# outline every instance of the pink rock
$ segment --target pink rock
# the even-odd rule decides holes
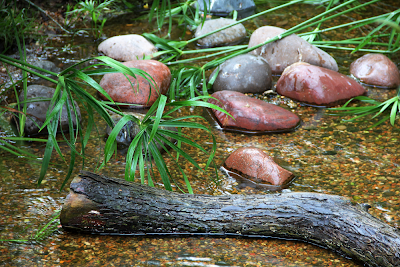
[[[321,67],[308,64],[309,63],[298,62],[285,69],[276,85],[276,91],[280,94],[301,102],[318,106],[333,106],[344,102],[356,96],[364,95],[366,92],[364,88],[354,80],[340,73]]]
[[[156,47],[150,42],[141,35],[133,34],[124,35],[116,36],[109,38],[104,41],[98,46],[98,50],[108,56],[119,61],[128,61],[140,59],[143,59],[144,56],[148,56],[153,57],[152,55],[158,51]]]
[[[210,99],[207,101],[211,103],[223,108],[233,116],[233,118],[219,111],[213,110],[212,111],[221,127],[228,130],[247,132],[251,131],[262,132],[279,132],[292,130],[299,124],[300,120],[297,115],[285,109],[275,105],[267,103],[261,100],[249,97],[239,92],[231,91],[218,91],[211,95],[218,100]]]
[[[133,87],[122,73],[112,73],[104,75],[100,82],[100,86],[106,91],[115,102],[118,102],[135,104],[146,107],[152,105],[158,97],[160,93],[165,94],[168,90],[170,84],[171,74],[169,68],[164,64],[154,60],[136,60],[123,63],[127,67],[140,69],[148,73],[155,81],[158,87],[158,93],[155,88],[151,88],[151,95],[150,92],[150,83],[138,74],[136,79],[128,75],[129,79],[133,85]],[[106,96],[99,94],[103,100],[107,100]]]
[[[350,65],[350,73],[360,80],[362,82],[367,84],[385,87],[390,88],[397,88],[400,84],[400,75],[399,71],[397,67],[389,58],[382,54],[367,54],[359,58]]]
[[[320,66],[337,71],[338,67],[336,61],[327,53],[294,34],[293,34],[273,42],[262,46],[250,52],[252,54],[259,55],[265,58],[268,62],[271,68],[273,74],[281,74],[285,68],[296,62],[307,62],[313,65]],[[250,38],[248,48],[253,47],[285,32],[285,29],[272,26],[263,26],[254,31]]]
[[[243,147],[245,148],[240,148],[233,152],[226,160],[224,164],[225,168],[240,175],[242,175],[256,182],[266,182],[272,185],[282,185],[289,182],[294,176],[291,172],[284,169],[274,162],[272,158],[268,156],[266,152],[258,148],[252,147]]]

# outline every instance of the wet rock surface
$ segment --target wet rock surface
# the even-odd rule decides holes
[[[216,0],[210,1],[198,0],[196,4],[199,5],[199,9],[204,12],[204,4],[206,2],[207,12],[217,16],[228,16],[235,9],[238,13],[238,18],[244,18],[249,16],[253,14],[256,8],[255,4],[253,0]]]
[[[238,24],[231,27],[221,31],[215,33],[200,39],[197,41],[199,46],[206,47],[212,47],[228,45],[232,45],[240,43],[246,36],[246,29],[242,24]],[[195,37],[198,37],[223,27],[234,23],[235,21],[231,19],[219,18],[221,19],[209,20],[205,21],[203,26],[199,25],[196,30]]]
[[[218,75],[212,87],[214,91],[224,91],[222,90],[235,91],[245,93],[247,92],[252,93],[261,93],[271,88],[272,79],[271,78],[271,69],[267,61],[263,57],[247,54],[237,56],[226,61],[214,70],[210,77],[214,77],[215,73],[219,70]]]
[[[366,94],[366,92],[364,88],[354,80],[342,74],[322,67],[311,65],[307,63],[300,62],[292,65],[285,69],[278,81],[276,85],[276,89],[277,93],[295,100],[312,105],[319,106],[332,106],[343,103],[348,100],[354,97]]]
[[[56,73],[60,72],[60,68],[57,67],[53,62],[46,60],[38,60],[40,61],[35,61],[30,63],[31,65],[50,71]],[[44,75],[48,75],[48,74],[42,71],[40,71],[33,69],[35,71],[39,73]]]
[[[130,34],[128,35],[124,35],[116,36],[109,38],[101,43],[98,47],[98,51],[103,53],[107,56],[119,61],[130,61],[139,59],[143,59],[146,55],[152,57],[152,55],[158,51],[156,47],[150,42],[142,36],[134,34]]]
[[[132,121],[128,121],[125,125],[120,131],[117,136],[116,139],[117,144],[121,147],[128,147],[135,137],[141,130],[139,125],[133,121],[131,120]],[[132,115],[140,120],[144,120],[142,119],[146,116],[144,114],[132,112],[124,112],[124,114],[128,115]],[[118,121],[123,117],[117,114],[112,114],[111,117],[116,125]],[[107,126],[106,130],[106,134],[107,138],[111,133],[112,131],[111,127]],[[161,127],[161,129],[166,130],[177,131],[176,128],[170,127]],[[163,150],[162,145],[158,143],[156,145],[159,150]],[[175,142],[176,141],[167,136],[163,136],[167,139],[173,142]],[[163,141],[163,145],[165,146],[165,144]]]
[[[252,54],[259,55],[265,58],[270,65],[273,74],[281,74],[285,68],[296,62],[306,62],[310,64],[327,68],[338,72],[338,66],[335,60],[326,52],[312,45],[303,39],[294,34],[292,34],[284,38],[262,46],[250,52]],[[254,31],[250,38],[248,48],[252,47],[271,39],[276,36],[285,32],[284,29],[272,26],[263,26]]]
[[[261,100],[249,97],[239,92],[227,91],[219,91],[211,95],[218,100],[210,99],[207,101],[224,109],[233,116],[233,118],[219,111],[212,110],[212,112],[221,127],[226,130],[253,133],[284,132],[293,130],[298,125],[300,121],[299,117],[291,112],[285,109],[275,105],[267,103]]]
[[[367,54],[359,58],[350,65],[350,73],[357,78],[362,82],[366,84],[379,86],[389,88],[397,88],[400,84],[400,74],[398,69],[396,65],[386,56],[382,54]]]
[[[168,91],[170,83],[171,75],[170,71],[166,65],[154,60],[136,60],[123,63],[127,67],[140,69],[148,73],[154,80],[158,87],[158,89],[151,87],[149,82],[144,78],[136,74],[136,79],[128,75],[131,84],[122,73],[112,73],[104,75],[100,82],[100,86],[106,91],[115,102],[128,103],[136,105],[140,107],[147,107],[152,105],[156,100],[160,94],[164,94]],[[106,96],[99,94],[103,100],[107,100]]]
[[[257,183],[266,183],[275,186],[281,186],[291,181],[294,176],[291,172],[286,170],[278,165],[266,152],[261,149],[254,147],[244,147],[238,149],[231,153],[224,163],[225,168]]]
[[[26,121],[24,130],[27,135],[46,134],[47,132],[47,128],[44,128],[40,133],[38,128],[42,126],[46,119],[46,113],[50,106],[50,101],[42,101],[39,99],[48,99],[53,97],[55,89],[50,87],[38,85],[31,85],[27,87],[27,94],[26,96],[27,100],[31,100],[38,99],[38,102],[31,102],[27,104],[27,108],[26,112],[28,115]],[[66,105],[64,105],[62,109],[62,113],[59,124],[59,130],[66,131],[69,129],[68,114]],[[70,100],[68,102],[71,112],[70,112],[73,123],[73,128],[76,128],[77,123],[75,114],[72,110],[72,106]],[[81,115],[79,107],[75,100],[74,102],[77,113],[78,118],[81,119]],[[20,102],[24,101],[24,96],[22,91],[18,98]]]

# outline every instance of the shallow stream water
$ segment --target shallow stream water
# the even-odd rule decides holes
[[[293,111],[301,117],[302,123],[296,131],[282,134],[248,135],[221,131],[212,121],[198,121],[212,127],[218,143],[215,163],[220,166],[231,151],[244,146],[254,146],[267,150],[281,166],[293,172],[297,178],[286,190],[328,193],[347,197],[358,203],[369,203],[372,207],[369,212],[394,227],[400,227],[400,145],[400,133],[398,125],[393,128],[388,122],[377,128],[365,130],[373,122],[357,123],[342,123],[341,118],[327,115],[324,109],[304,106],[274,94],[264,96],[255,96]],[[7,266],[223,266],[362,266],[328,250],[304,242],[276,239],[249,239],[194,237],[185,238],[105,236],[73,234],[60,230],[41,242],[23,244],[8,242],[0,242],[0,265]],[[60,209],[68,192],[68,188],[58,191],[68,167],[55,153],[43,184],[38,188],[36,184],[41,165],[37,162],[19,158],[0,150],[0,239],[24,239],[48,222],[54,211]],[[61,69],[85,58],[98,55],[97,48],[98,43],[87,37],[66,38],[62,36],[55,36],[45,47],[40,56],[55,62]],[[221,169],[217,179],[210,170],[210,177],[204,176],[187,163],[184,167],[195,193],[219,195],[224,194],[240,194],[271,193],[246,186],[229,177]],[[246,23],[246,28],[251,31],[260,26],[273,25],[289,28],[320,11],[311,5],[297,5]],[[106,24],[105,35],[109,37],[122,34],[150,32],[154,30],[147,21],[134,21],[129,14],[112,20]],[[87,158],[84,170],[93,171],[98,164],[104,143],[105,124],[99,122],[86,151]],[[372,16],[399,8],[399,4],[395,1],[382,1],[350,17],[344,16],[328,23],[334,25],[363,17]],[[125,163],[124,154],[120,153],[100,173],[110,176],[123,178]],[[348,75],[350,63],[363,54],[357,53],[329,51],[340,64],[340,72]],[[369,97],[381,100],[395,96],[396,90],[368,88]],[[185,132],[202,145],[211,148],[211,139],[201,131],[192,130]],[[44,143],[20,143],[20,147],[38,155],[43,155]],[[196,114],[207,116],[203,109],[182,109],[181,115]],[[207,157],[195,151],[188,151],[194,158],[205,163]],[[189,39],[192,33],[175,29],[173,38],[184,35]],[[358,31],[345,33],[347,37],[363,34]],[[393,55],[392,60],[400,67],[399,55]],[[179,173],[171,163],[172,173]],[[183,185],[182,179],[178,175],[177,182]],[[62,150],[67,151],[67,145],[61,145]],[[333,34],[342,37],[343,33],[338,32]],[[81,166],[77,166],[76,173]]]

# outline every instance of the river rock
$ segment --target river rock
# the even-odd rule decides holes
[[[238,149],[231,153],[224,163],[224,167],[229,170],[247,178],[255,182],[268,183],[275,186],[279,186],[287,183],[291,181],[294,176],[291,172],[286,170],[278,165],[264,150],[254,147],[244,147]]]
[[[271,69],[267,61],[263,57],[247,54],[237,56],[226,61],[217,68],[214,71],[210,76],[212,78],[219,69],[217,77],[213,84],[213,90],[216,91],[224,91],[222,90],[235,91],[245,93],[247,92],[252,93],[261,93],[271,88],[272,79],[271,78]]]
[[[207,13],[211,13],[212,15],[225,17],[229,15],[232,11],[236,10],[237,12],[238,18],[244,18],[249,16],[253,14],[256,8],[256,6],[253,0],[211,0],[213,1],[205,0],[207,1],[202,0],[198,0],[196,4],[199,5],[199,10],[204,12],[204,1],[206,4]]]
[[[389,88],[397,88],[400,84],[400,74],[398,69],[396,65],[389,58],[382,54],[367,54],[359,58],[355,61],[351,63],[350,68],[350,73],[357,78],[362,82],[366,84],[374,85]]]
[[[277,93],[307,104],[319,106],[333,106],[344,102],[356,96],[364,95],[366,91],[363,87],[354,80],[344,75],[332,70],[302,62],[298,62],[286,68],[282,74],[276,85],[276,89]]]
[[[309,63],[313,65],[320,66],[336,71],[338,71],[338,66],[335,60],[326,52],[312,45],[303,39],[294,34],[293,34],[271,43],[262,46],[250,52],[252,54],[259,55],[265,58],[268,62],[271,68],[273,74],[281,74],[285,68],[294,63],[300,61]],[[263,26],[254,31],[250,38],[248,48],[252,47],[264,42],[286,31],[284,29],[272,26]]]
[[[197,41],[200,46],[207,47],[212,47],[228,45],[232,45],[240,43],[246,36],[246,31],[245,27],[241,23],[221,31],[215,33],[200,39]],[[203,26],[199,25],[196,30],[195,37],[198,37],[223,27],[234,23],[235,21],[231,19],[220,18],[218,19],[205,21]]]
[[[29,63],[32,65],[40,68],[46,70],[56,73],[60,72],[60,68],[57,67],[53,62],[45,60],[40,60]],[[48,75],[48,74],[42,71],[37,70],[35,69],[31,69],[34,70],[34,71],[44,75]]]
[[[98,51],[102,52],[107,56],[119,61],[130,61],[139,59],[143,59],[143,57],[148,56],[152,57],[152,55],[158,51],[156,47],[150,42],[142,36],[134,34],[125,35],[115,36],[107,39],[101,43],[98,47]]]
[[[26,121],[24,130],[27,135],[43,134],[47,133],[47,128],[44,128],[40,133],[38,128],[42,126],[46,119],[46,113],[50,106],[50,101],[38,101],[28,103],[26,112],[28,115]],[[50,87],[38,85],[31,85],[27,87],[27,94],[26,96],[27,100],[31,100],[47,98],[52,98],[56,89]],[[59,128],[63,131],[67,131],[69,128],[67,109],[65,104],[62,109],[62,115],[61,115]],[[76,128],[77,124],[76,117],[72,109],[71,102],[68,100],[68,104],[71,110],[70,114],[73,122],[73,128]],[[74,102],[79,120],[81,119],[81,115],[79,107],[75,100]],[[19,96],[19,100],[20,102],[24,101],[24,96],[22,91]]]
[[[135,137],[141,130],[139,125],[133,121],[128,121],[125,125],[120,131],[117,136],[116,139],[117,144],[122,147],[128,147]],[[137,118],[142,121],[145,116],[144,114],[132,112],[124,112],[124,114],[129,115],[131,115]],[[123,117],[117,114],[112,114],[111,117],[113,120],[115,125],[116,123],[117,125],[118,121]],[[161,127],[163,126],[159,127],[164,130],[178,131],[175,129],[177,128],[169,127]],[[112,128],[108,126],[107,125],[106,133],[107,137],[111,134]],[[159,150],[163,150],[161,144],[157,143],[156,145]],[[163,136],[170,141],[174,142],[176,141],[167,136]],[[165,145],[164,141],[162,145]]]
[[[233,116],[233,118],[217,110],[212,110],[213,113],[217,121],[223,129],[242,132],[253,133],[283,132],[292,130],[299,124],[300,120],[298,116],[287,110],[278,106],[264,102],[264,101],[247,96],[239,92],[229,91],[221,91],[211,94],[216,99],[210,99],[207,101],[224,109]]]
[[[145,107],[151,106],[157,99],[160,93],[164,94],[168,91],[170,83],[171,75],[169,68],[164,64],[154,60],[135,60],[122,63],[127,67],[140,69],[148,73],[155,81],[158,87],[158,91],[157,93],[156,88],[150,87],[150,83],[142,77],[136,74],[137,79],[134,78],[128,75],[131,84],[122,73],[111,73],[104,75],[100,82],[100,86],[106,91],[115,102],[128,103]],[[107,100],[106,96],[99,94],[103,100]],[[134,85],[132,89],[131,83]]]

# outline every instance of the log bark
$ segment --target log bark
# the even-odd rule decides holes
[[[61,223],[64,230],[106,234],[130,234],[134,235],[161,234],[200,234],[226,236],[267,237],[280,237],[307,241],[328,248],[371,266],[400,266],[400,231],[386,224],[368,213],[368,205],[354,205],[340,196],[314,193],[284,193],[261,195],[239,195],[217,196],[180,194],[87,172],[83,172],[72,181],[69,194],[61,212]]]

